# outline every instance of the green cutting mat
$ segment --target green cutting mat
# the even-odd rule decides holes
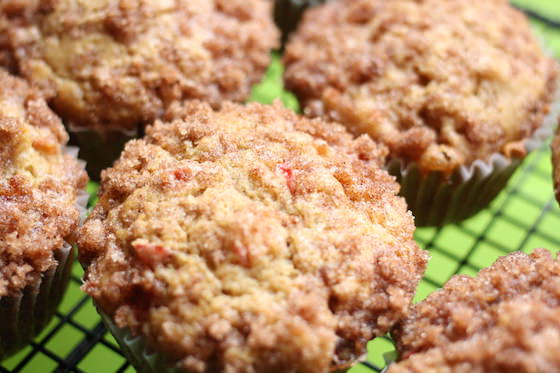
[[[442,229],[419,229],[416,234],[417,243],[429,250],[432,258],[425,277],[418,288],[416,301],[420,300],[446,282],[452,274],[460,273],[472,275],[495,261],[498,257],[517,250],[529,252],[538,247],[545,247],[557,252],[560,247],[560,211],[552,193],[550,153],[546,145],[526,159],[523,166],[514,176],[506,189],[487,209],[460,225],[448,226]],[[90,373],[105,372],[136,372],[122,356],[114,339],[106,332],[91,302],[79,289],[83,272],[77,263],[74,268],[73,280],[56,316],[34,343],[0,365],[0,372],[20,372],[31,373],[56,372],[85,372]],[[298,111],[298,104],[294,97],[283,90],[281,82],[282,67],[276,57],[263,83],[255,87],[252,100],[268,103],[279,97],[290,108]],[[368,373],[381,370],[384,365],[383,354],[394,350],[391,342],[385,338],[379,338],[369,343],[368,365],[358,365],[349,373]],[[520,0],[515,3],[553,19],[560,21],[560,0]],[[535,28],[553,52],[560,57],[560,29],[556,30],[541,22],[533,21]],[[95,193],[96,185],[90,184],[90,192]]]

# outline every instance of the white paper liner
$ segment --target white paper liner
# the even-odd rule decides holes
[[[477,160],[468,166],[461,166],[448,177],[440,172],[432,172],[426,175],[422,175],[416,163],[405,165],[405,161],[398,159],[391,160],[386,167],[390,174],[396,177],[401,187],[400,195],[406,198],[409,208],[415,217],[415,223],[417,227],[430,226],[439,226],[460,222],[474,215],[489,205],[504,188],[511,177],[524,159],[510,159],[498,153],[491,156],[488,161]],[[560,87],[557,87],[555,98],[551,105],[551,110],[544,120],[542,124],[524,144],[528,154],[541,146],[553,133],[560,111]]]
[[[89,193],[85,190],[80,190],[76,197],[76,204],[80,214],[80,220],[79,225],[82,225],[87,215],[87,207],[90,197]],[[77,159],[78,163],[82,168],[86,169],[86,162],[78,158],[79,148],[74,146],[65,146],[63,149],[63,153],[71,156]]]
[[[62,248],[53,251],[57,265],[42,273],[40,281],[23,289],[17,296],[8,296],[0,297],[0,361],[16,353],[28,344],[48,325],[64,295],[69,282],[75,254],[70,243],[65,242]],[[83,190],[78,192],[76,204],[80,214],[80,225],[86,216],[89,194]],[[77,148],[67,147],[63,150],[65,154],[77,154]]]

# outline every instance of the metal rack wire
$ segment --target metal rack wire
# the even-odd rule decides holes
[[[560,237],[557,233],[560,226],[560,211],[552,194],[550,153],[546,145],[530,156],[511,181],[506,189],[488,209],[460,225],[447,226],[441,229],[419,229],[416,235],[417,242],[431,253],[432,258],[425,277],[419,287],[416,300],[420,300],[434,290],[442,286],[452,275],[460,273],[473,275],[482,268],[488,266],[498,257],[517,250],[529,251],[535,247],[560,248]],[[55,317],[43,333],[28,347],[0,365],[0,372],[6,373],[69,372],[83,373],[100,372],[136,372],[123,356],[114,340],[104,327],[91,302],[79,289],[83,272],[76,263],[69,289]],[[352,369],[351,373],[381,372],[384,366],[383,353],[393,350],[392,344],[388,338],[384,337],[370,342],[368,361]],[[560,30],[560,23],[528,10],[529,15],[538,21]]]

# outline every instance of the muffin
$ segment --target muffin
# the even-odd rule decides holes
[[[385,334],[406,312],[426,265],[427,255],[413,241],[414,223],[394,179],[379,167],[387,150],[364,136],[355,139],[340,126],[300,117],[281,106],[225,104],[220,111],[213,111],[208,104],[195,102],[172,106],[165,119],[147,128],[146,138],[129,142],[115,166],[103,173],[99,202],[79,233],[80,260],[86,268],[84,290],[91,295],[131,362],[142,372],[278,372],[321,373],[347,368],[364,356],[368,339]]]
[[[297,94],[307,115],[325,117],[341,122],[355,135],[367,134],[391,149],[386,167],[397,177],[418,225],[438,225],[461,221],[485,207],[503,187],[519,163],[548,133],[546,126],[556,88],[558,69],[555,61],[544,54],[524,15],[511,7],[506,1],[400,0],[336,0],[307,11],[299,28],[285,48],[286,86]]]
[[[51,319],[64,293],[69,278],[73,255],[69,242],[80,221],[80,214],[85,211],[83,192],[87,182],[87,176],[81,163],[64,148],[68,137],[60,121],[50,110],[40,95],[23,81],[0,69],[0,321],[0,360],[10,356],[31,341]]]
[[[560,260],[553,257],[547,250],[541,249],[529,255],[518,252],[499,259],[494,265],[481,271],[477,277],[455,276],[442,289],[413,307],[410,315],[396,327],[392,334],[397,344],[402,362],[389,369],[389,373],[419,372],[467,372],[471,373],[532,372],[560,372],[560,266]]]
[[[182,0],[168,1],[146,0],[139,1],[117,0],[52,0],[46,1],[24,0],[7,0],[3,13],[10,11],[11,26],[6,38],[22,75],[39,87],[57,112],[88,149],[87,160],[93,166],[108,166],[118,155],[125,140],[133,136],[139,128],[160,116],[172,102],[193,99],[205,100],[217,108],[224,100],[243,101],[249,96],[252,85],[260,80],[270,60],[269,50],[278,46],[279,36],[272,19],[272,4],[267,0]],[[105,145],[93,140],[92,136],[105,140]]]

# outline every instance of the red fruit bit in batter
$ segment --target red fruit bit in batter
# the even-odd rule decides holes
[[[168,249],[160,245],[156,245],[147,243],[133,243],[132,245],[137,256],[143,263],[153,267],[159,263],[166,261],[170,257],[170,253]]]
[[[293,169],[288,165],[284,164],[280,164],[276,167],[284,174],[284,176],[286,179],[287,185],[292,195],[295,191],[295,185],[294,174]]]
[[[173,170],[173,174],[176,179],[180,181],[188,181],[192,176],[192,172],[190,169],[186,168],[181,168],[174,171]]]
[[[251,266],[252,264],[251,254],[249,248],[247,247],[234,244],[233,247],[233,252],[237,255],[239,262],[240,265],[247,268]]]

